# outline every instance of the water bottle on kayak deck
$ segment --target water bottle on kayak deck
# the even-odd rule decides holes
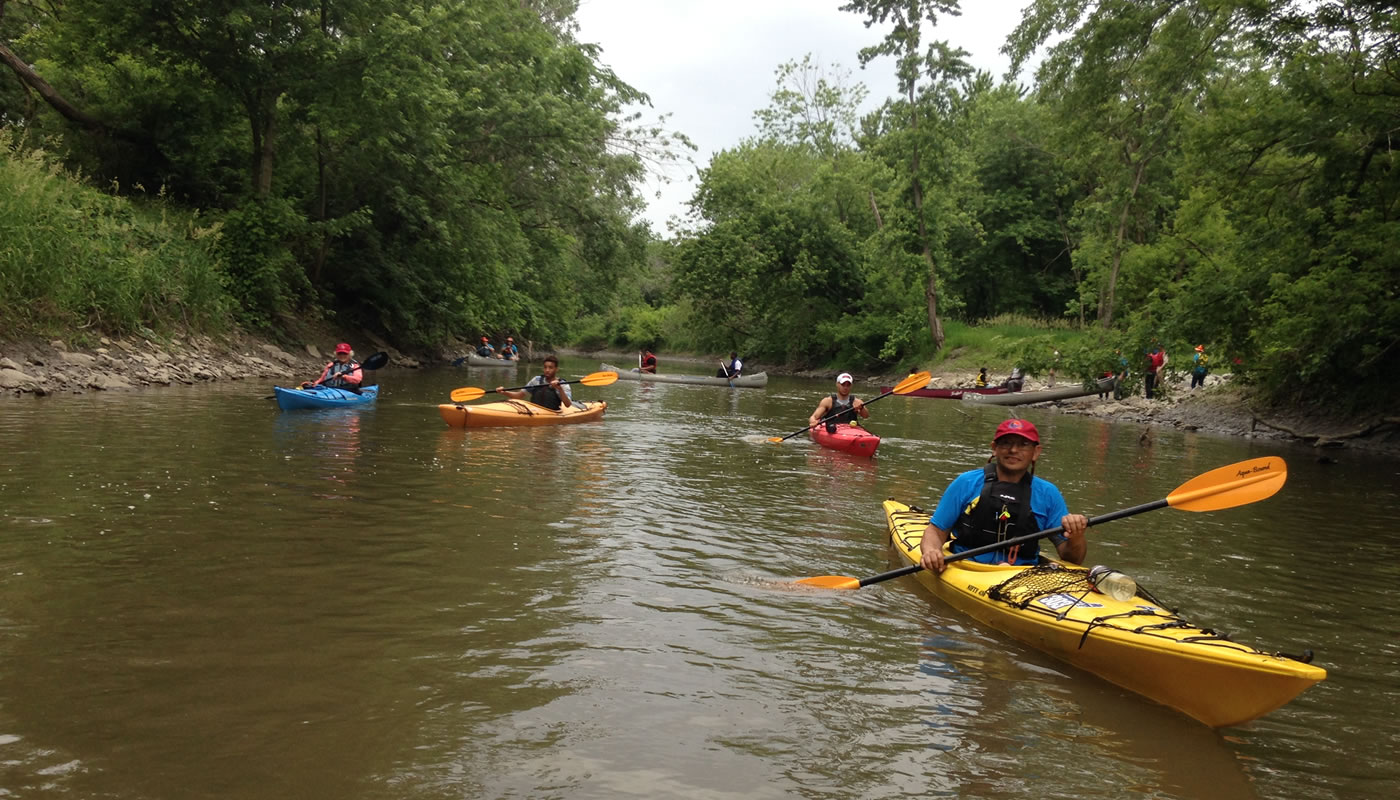
[[[1136,594],[1138,588],[1134,579],[1109,567],[1098,565],[1090,569],[1088,579],[1095,590],[1121,602],[1130,601]]]

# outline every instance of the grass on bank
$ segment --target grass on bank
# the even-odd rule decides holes
[[[147,201],[116,196],[91,187],[54,165],[42,152],[17,149],[14,133],[0,129],[0,309],[0,335],[71,335],[74,330],[123,334],[146,328],[159,331],[177,326],[207,332],[226,329],[232,302],[225,289],[215,247],[217,226],[201,226],[198,214],[176,209],[159,195]]]

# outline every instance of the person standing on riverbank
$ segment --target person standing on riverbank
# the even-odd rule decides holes
[[[855,425],[857,418],[869,418],[869,413],[862,401],[851,394],[853,379],[849,373],[843,372],[836,377],[838,391],[823,398],[809,418],[809,427],[814,427],[824,422],[826,428],[829,433],[834,433],[837,425],[847,421]]]
[[[315,386],[323,386],[342,389],[358,393],[363,379],[363,374],[359,362],[353,359],[353,350],[349,344],[343,342],[336,345],[334,359],[326,365],[321,374],[315,381],[301,384],[303,389]]]
[[[1064,534],[1051,536],[1060,559],[1081,565],[1088,551],[1084,535],[1089,523],[1084,515],[1070,514],[1062,494],[1054,484],[1033,475],[1042,448],[1036,427],[1027,420],[1007,419],[998,426],[994,434],[992,460],[986,466],[963,473],[953,480],[943,493],[921,540],[921,567],[939,573],[945,566],[943,547],[951,535],[955,553],[1063,525]],[[1026,547],[1017,546],[973,556],[972,560],[992,564],[1035,565],[1039,560],[1039,546],[1033,543]]]
[[[1145,398],[1151,401],[1154,397],[1154,391],[1160,370],[1167,364],[1167,357],[1161,345],[1156,344],[1146,353],[1145,382]]]
[[[1209,358],[1204,349],[1204,345],[1196,345],[1193,360],[1193,366],[1190,387],[1191,390],[1204,385],[1204,379],[1208,372],[1208,366]]]

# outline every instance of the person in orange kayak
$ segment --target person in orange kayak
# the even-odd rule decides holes
[[[959,552],[1063,525],[1064,532],[1050,537],[1061,559],[1081,565],[1088,551],[1084,535],[1089,522],[1085,515],[1071,514],[1057,486],[1033,474],[1042,447],[1036,427],[1028,420],[1007,419],[998,426],[994,434],[992,458],[985,467],[965,472],[953,480],[943,493],[921,540],[921,566],[938,573],[945,569],[943,546],[952,533],[952,552]],[[1033,565],[1039,561],[1039,544],[1034,542],[973,556],[972,560],[993,564]]]
[[[834,433],[837,425],[843,422],[855,422],[857,418],[869,418],[869,413],[863,401],[851,395],[852,377],[849,373],[843,372],[836,377],[838,391],[823,398],[809,418],[809,426],[814,427],[824,420],[827,430]]]
[[[321,374],[314,382],[303,382],[302,388],[309,388],[313,386],[324,386],[342,389],[358,393],[363,379],[363,375],[360,363],[353,359],[353,350],[349,344],[343,342],[336,345],[334,359],[326,365]]]
[[[525,384],[526,388],[522,390],[507,390],[503,387],[497,387],[495,391],[504,396],[518,400],[527,400],[537,405],[557,411],[573,405],[569,383],[557,379],[558,363],[556,356],[550,355],[544,358],[542,365],[542,375],[534,376]]]

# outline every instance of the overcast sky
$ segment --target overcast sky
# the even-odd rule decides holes
[[[622,80],[651,96],[650,118],[669,112],[668,128],[685,133],[700,149],[691,156],[699,168],[707,165],[712,155],[756,133],[753,111],[768,106],[780,64],[811,54],[815,63],[824,67],[837,63],[850,71],[852,81],[865,84],[870,93],[864,111],[874,108],[896,91],[892,61],[885,57],[860,70],[857,51],[880,41],[884,31],[865,27],[861,15],[838,10],[843,0],[581,0],[576,17],[580,26],[579,39],[602,47],[601,61],[612,68]],[[1000,81],[1010,62],[998,52],[1030,0],[964,0],[962,16],[941,18],[931,38],[947,40],[969,52],[973,68],[988,70]],[[693,191],[694,167],[674,167],[669,186],[653,180],[643,191],[649,207],[645,215],[657,233],[665,236],[669,217],[681,214]]]

